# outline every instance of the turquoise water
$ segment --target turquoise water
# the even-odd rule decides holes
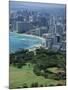
[[[23,49],[28,49],[34,47],[36,45],[42,44],[42,40],[36,37],[33,37],[29,35],[28,36],[26,35],[20,34],[22,35],[14,33],[9,33],[9,44],[10,52],[14,52],[19,51]]]

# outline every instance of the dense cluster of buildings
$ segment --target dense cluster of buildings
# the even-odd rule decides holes
[[[9,25],[10,31],[18,32],[19,33],[23,33],[35,35],[45,38],[46,42],[47,43],[44,43],[45,48],[48,49],[52,49],[57,50],[66,51],[66,21],[64,16],[61,16],[57,15],[59,16],[50,15],[47,13],[39,11],[34,11],[22,10],[24,11],[11,12],[10,15],[9,22],[10,20]]]

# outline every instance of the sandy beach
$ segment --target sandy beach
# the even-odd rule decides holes
[[[31,47],[26,49],[29,49],[29,51],[33,51],[41,47],[44,47],[43,43],[44,44],[45,43],[45,39],[42,37],[41,37],[34,35],[29,35],[24,33],[22,34],[15,32],[11,32],[9,33],[16,34],[19,36],[25,36],[37,38],[40,40],[42,40],[42,43],[40,44],[34,45]]]
[[[11,32],[9,33],[14,33],[18,35],[23,36],[21,35],[32,37],[40,39],[44,42],[45,42],[45,39],[42,37],[34,35],[26,34],[25,33],[21,34],[16,32]]]

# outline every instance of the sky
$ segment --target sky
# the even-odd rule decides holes
[[[25,8],[23,7],[32,8],[50,8],[48,9],[55,8],[53,9],[57,8],[61,8],[59,9],[64,8],[65,8],[65,5],[63,4],[49,4],[41,3],[29,2],[17,1],[10,1],[9,4],[10,9],[19,8]]]

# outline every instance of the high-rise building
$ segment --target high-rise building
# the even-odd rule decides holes
[[[39,36],[43,36],[43,34],[48,32],[47,29],[47,27],[36,27],[35,29],[31,29],[29,32],[32,34]]]
[[[16,31],[16,20],[13,20],[11,24],[11,31]]]
[[[54,16],[52,16],[50,17],[49,26],[49,34],[50,32],[53,36],[56,32],[56,21]]]
[[[16,24],[16,31],[20,33],[25,33],[25,32],[30,30],[32,27],[32,25],[30,23],[26,22],[17,21]]]
[[[29,16],[29,22],[33,22],[33,16]]]
[[[57,22],[56,27],[56,33],[60,34],[61,36],[63,32],[63,24],[62,24],[59,22]]]

